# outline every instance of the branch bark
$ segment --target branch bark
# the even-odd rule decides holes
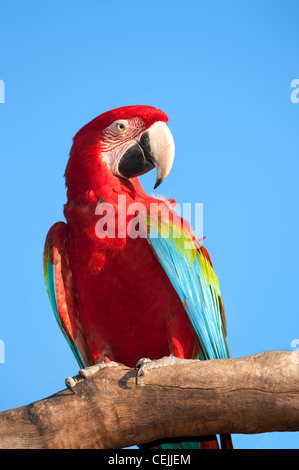
[[[258,433],[277,431],[299,431],[299,352],[271,351],[243,358],[207,361],[192,361],[188,364],[173,365],[152,370],[139,379],[139,385],[135,385],[135,371],[126,367],[108,368],[97,373],[89,379],[83,380],[76,385],[76,394],[72,394],[68,389],[61,391],[54,395],[23,407],[5,411],[0,413],[0,448],[101,448],[115,449],[136,444],[143,444],[159,439],[186,436],[204,436],[213,434]]]

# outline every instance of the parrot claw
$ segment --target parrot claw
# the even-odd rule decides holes
[[[80,376],[86,379],[90,378],[93,375],[100,370],[101,370],[108,367],[112,367],[123,366],[123,364],[112,361],[108,362],[100,362],[93,365],[80,370],[79,372]]]
[[[153,361],[148,358],[140,358],[136,363],[134,369],[137,370],[136,377],[136,385],[138,385],[138,380],[139,376],[144,374],[144,369],[145,365],[150,363],[153,362]]]
[[[80,380],[77,379],[73,377],[67,377],[65,380],[65,384],[70,391],[74,394],[76,394],[75,387],[75,386]]]
[[[112,361],[108,362],[100,362],[95,364],[79,370],[79,376],[73,377],[68,377],[65,379],[65,383],[67,387],[72,393],[76,394],[75,388],[76,384],[80,382],[85,379],[87,379],[94,375],[97,372],[107,367],[112,367],[123,366],[123,364]]]
[[[148,358],[143,358],[139,359],[135,365],[135,370],[137,370],[136,379],[136,385],[138,385],[138,378],[143,375],[150,370],[153,369],[165,366],[190,362],[190,359],[184,359],[178,358],[172,355],[170,355],[157,360],[151,360]]]

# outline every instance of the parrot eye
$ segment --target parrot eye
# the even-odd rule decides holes
[[[116,127],[117,131],[121,133],[125,131],[127,126],[126,127],[126,123],[122,121],[116,123]]]

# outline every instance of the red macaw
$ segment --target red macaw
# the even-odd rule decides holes
[[[157,167],[157,179],[155,188],[166,178],[172,166],[174,155],[174,142],[167,124],[168,118],[164,112],[151,106],[129,106],[108,111],[92,120],[75,135],[65,173],[67,192],[67,201],[63,212],[68,223],[59,222],[52,226],[47,236],[44,252],[44,269],[46,286],[55,316],[82,370],[96,364],[122,363],[133,368],[140,358],[155,360],[171,355],[181,359],[208,359],[229,357],[224,310],[218,283],[208,252],[195,238],[191,227],[175,213],[172,207],[173,200],[163,200],[148,196],[143,189],[137,177]],[[201,447],[218,448],[216,437],[208,442],[195,443]],[[159,217],[151,214],[151,205],[159,203]],[[134,221],[138,209],[140,226]],[[230,446],[230,438],[224,438],[225,443]],[[138,237],[133,234],[142,227]],[[185,448],[191,448],[194,444],[185,444]],[[146,212],[141,215],[143,206]]]

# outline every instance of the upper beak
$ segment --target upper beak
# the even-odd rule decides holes
[[[118,165],[118,170],[121,175],[129,178],[134,176],[138,176],[147,172],[156,166],[157,172],[156,182],[154,188],[155,189],[161,184],[168,175],[173,164],[175,147],[172,135],[168,127],[165,122],[159,121],[151,126],[148,130],[141,134],[140,139],[123,154]]]

